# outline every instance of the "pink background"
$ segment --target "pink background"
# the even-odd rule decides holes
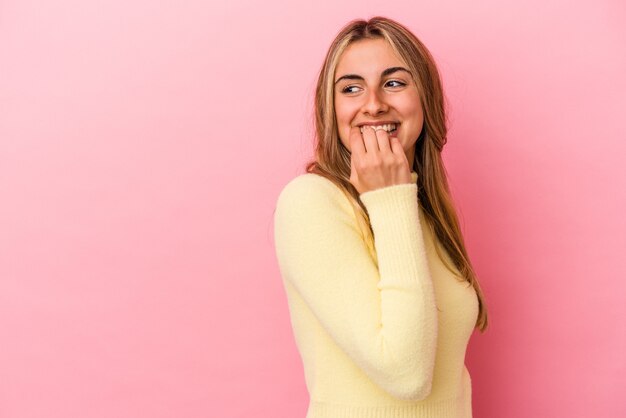
[[[240,2],[111,1],[107,2],[3,0],[0,9],[0,417],[304,417],[308,400],[273,247],[272,219],[275,201],[282,186],[302,170],[312,151],[310,119],[313,85],[327,47],[339,29],[352,18],[385,15],[406,24],[432,51],[440,67],[450,105],[450,136],[444,155],[470,252],[488,300],[491,326],[486,334],[473,333],[466,362],[473,377],[474,417],[614,417],[626,415],[626,358],[626,223],[624,216],[626,167],[626,8],[623,1],[438,1],[356,2]]]

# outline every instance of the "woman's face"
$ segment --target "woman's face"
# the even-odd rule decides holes
[[[423,113],[418,90],[407,68],[384,39],[362,39],[349,45],[340,57],[335,75],[334,103],[340,141],[351,152],[349,137],[351,127],[370,122],[398,122],[397,136],[405,151],[409,164],[412,168],[416,141],[421,132],[423,124]]]

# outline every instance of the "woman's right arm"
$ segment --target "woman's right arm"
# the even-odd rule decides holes
[[[399,399],[418,400],[426,398],[431,392],[437,341],[437,315],[433,287],[429,271],[418,211],[417,184],[399,184],[361,193],[361,199],[367,209],[374,232],[378,269],[374,263],[360,233],[349,201],[334,184],[320,176],[308,174],[296,178],[286,185],[279,196],[274,219],[276,253],[283,279],[290,282],[338,346],[380,387]]]

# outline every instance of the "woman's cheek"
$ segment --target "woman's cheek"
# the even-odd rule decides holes
[[[341,138],[341,140],[346,149],[348,149],[350,152],[349,136],[349,132],[345,132],[344,130],[344,133]]]

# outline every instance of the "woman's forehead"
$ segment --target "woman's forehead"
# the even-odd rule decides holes
[[[345,49],[339,58],[336,73],[339,77],[344,73],[355,73],[365,77],[375,77],[380,76],[385,69],[392,67],[402,67],[406,68],[406,64],[398,57],[392,47],[384,39],[364,39],[352,43]]]

